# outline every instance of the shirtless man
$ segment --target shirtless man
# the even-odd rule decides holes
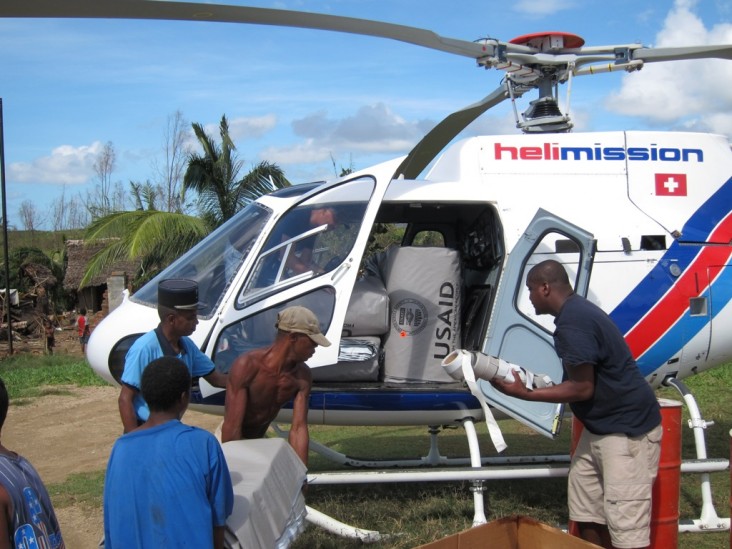
[[[280,312],[277,319],[277,337],[271,346],[246,353],[237,358],[230,369],[227,386],[224,419],[222,429],[222,443],[233,440],[262,438],[283,405],[294,398],[293,415],[288,441],[303,463],[307,466],[309,438],[307,419],[309,399],[312,382],[311,372],[305,362],[313,355],[317,346],[329,346],[330,342],[321,333],[318,320],[310,310],[299,306],[292,306]]]

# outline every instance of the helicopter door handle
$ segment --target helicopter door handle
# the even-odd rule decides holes
[[[331,280],[334,284],[338,282],[346,273],[351,267],[352,262],[352,258],[349,258],[346,262],[342,263],[333,273],[331,276]]]

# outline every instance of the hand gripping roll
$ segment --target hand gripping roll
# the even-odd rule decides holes
[[[555,384],[547,374],[536,374],[518,365],[510,363],[502,359],[484,354],[476,351],[470,351],[459,349],[452,352],[443,360],[442,365],[445,370],[452,378],[460,381],[465,380],[462,365],[467,356],[476,378],[488,381],[496,379],[511,383],[515,381],[515,377],[517,374],[528,390],[550,386]]]

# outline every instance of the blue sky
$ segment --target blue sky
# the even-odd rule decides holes
[[[112,181],[156,181],[156,165],[161,166],[166,119],[179,110],[188,122],[200,122],[216,135],[218,122],[225,113],[245,168],[265,159],[279,164],[293,183],[333,177],[335,165],[358,169],[407,153],[426,131],[449,113],[483,98],[499,84],[502,73],[476,68],[473,60],[394,41],[329,32],[275,27],[190,22],[0,19],[0,96],[3,102],[8,223],[22,228],[18,212],[23,201],[32,200],[42,220],[59,196],[85,195],[97,184],[92,166],[104,143],[112,142],[117,156]],[[488,36],[506,41],[523,34],[553,29],[582,35],[588,45],[641,43],[650,46],[732,43],[732,4],[727,0],[630,1],[558,0],[527,1],[461,0],[457,2],[430,0],[297,0],[276,2],[260,0],[245,3],[252,6],[310,11],[385,21],[428,29],[446,37],[472,40]],[[625,129],[658,129],[708,131],[732,136],[732,63],[714,60],[646,65],[640,72],[586,76],[574,80],[571,106],[577,132]],[[469,126],[465,135],[516,133],[511,106],[506,102]],[[535,96],[526,96],[519,106],[522,111]]]

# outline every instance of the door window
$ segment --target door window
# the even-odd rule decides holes
[[[276,323],[278,313],[291,306],[302,306],[311,310],[319,320],[321,332],[326,334],[331,323],[335,304],[335,290],[331,287],[325,287],[280,303],[275,306],[261,310],[226,327],[218,337],[213,359],[219,371],[228,372],[234,359],[241,354],[255,349],[269,346],[273,343],[277,332]]]
[[[271,289],[293,284],[328,273],[338,267],[351,251],[359,232],[368,203],[374,188],[374,181],[370,178],[361,178],[330,189],[313,197],[285,213],[273,229],[261,251],[249,280],[239,300],[248,303],[259,296],[268,295]]]

